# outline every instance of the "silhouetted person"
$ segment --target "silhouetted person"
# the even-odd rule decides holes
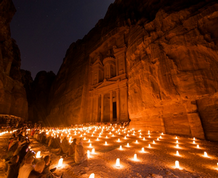
[[[20,167],[19,161],[19,157],[20,156],[16,155],[11,158],[11,162],[9,162],[9,166],[8,171],[7,178],[17,178],[18,176],[19,167]]]

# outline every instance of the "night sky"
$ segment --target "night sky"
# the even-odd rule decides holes
[[[115,0],[62,0],[64,1],[56,0],[13,0],[15,6],[17,10],[11,22],[11,34],[18,44],[21,54],[21,68],[27,70],[31,71],[33,79],[37,73],[42,70],[48,71],[52,71],[57,74],[69,45],[79,39],[81,39],[94,27],[98,20],[104,17],[109,6]]]

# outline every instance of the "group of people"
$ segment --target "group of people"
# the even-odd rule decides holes
[[[28,135],[26,135],[26,129],[24,128],[22,129],[18,129],[9,140],[8,146],[8,150],[7,155],[5,159],[7,164],[7,178],[59,178],[56,176],[51,172],[55,170],[56,169],[50,170],[50,156],[48,155],[43,158],[35,158],[35,152],[30,150],[29,147],[30,142],[29,139]]]

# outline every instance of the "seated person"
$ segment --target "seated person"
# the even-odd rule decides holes
[[[43,178],[41,177],[45,178],[47,178],[45,177],[47,176],[42,173],[44,169],[45,165],[45,161],[44,160],[40,160],[40,161],[36,163],[35,167],[30,173],[28,177],[29,178]]]
[[[50,169],[50,165],[51,161],[50,160],[50,156],[48,155],[44,157],[45,165],[43,172],[43,174],[46,174],[46,178],[55,178],[57,177],[53,174],[51,173],[53,172],[57,169],[55,168],[54,167],[51,171]]]
[[[81,163],[85,161],[86,159],[87,161],[87,155],[86,155],[84,150],[83,145],[82,139],[80,139],[75,147],[75,163]]]
[[[20,167],[18,175],[18,178],[28,178],[28,177],[30,173],[33,169],[33,165],[32,164],[34,160],[34,156],[33,158],[34,154],[33,153],[29,151],[29,153],[28,151],[24,158],[24,164]]]
[[[17,178],[20,164],[19,163],[19,157],[20,156],[16,155],[11,158],[11,163],[10,161],[8,171],[7,178]]]

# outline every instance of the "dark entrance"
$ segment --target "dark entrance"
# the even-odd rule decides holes
[[[117,107],[116,102],[113,102],[113,121],[116,121],[117,119]]]

